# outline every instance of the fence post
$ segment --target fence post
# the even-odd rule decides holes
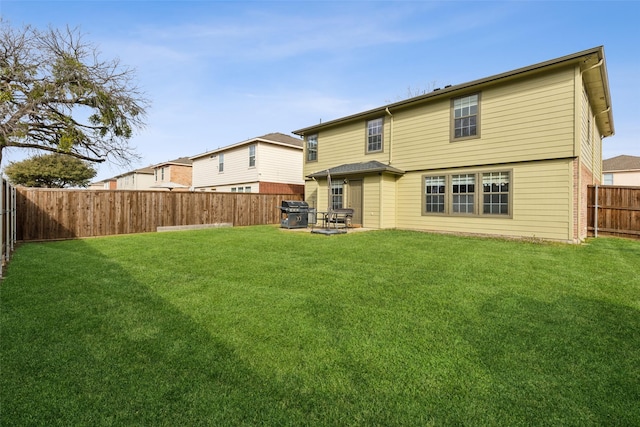
[[[594,214],[594,237],[597,238],[598,236],[598,184],[596,184],[594,189],[595,193]]]
[[[14,251],[15,242],[17,238],[17,203],[16,190],[15,186],[10,186],[11,196],[11,212],[12,210],[11,219],[12,226],[11,229],[11,251]]]
[[[11,193],[9,183],[7,182],[5,194],[5,209],[6,213],[5,220],[6,225],[5,252],[5,256],[7,263],[10,257],[11,243],[10,244],[11,236]]]
[[[4,247],[4,240],[5,236],[3,223],[4,215],[4,206],[3,206],[5,187],[5,180],[1,178],[0,183],[1,190],[0,199],[0,253],[2,256],[0,260],[0,278],[3,274],[3,265],[5,261],[5,255],[1,252]],[[9,229],[6,233],[8,234]]]

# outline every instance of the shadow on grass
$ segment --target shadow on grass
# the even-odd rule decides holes
[[[305,417],[294,398],[280,387],[261,378],[227,346],[215,339],[191,319],[157,296],[144,283],[138,283],[119,267],[81,241],[22,245],[1,288],[1,404],[0,418],[3,425],[256,425],[260,424],[283,425],[304,424]],[[59,259],[60,269],[50,270],[39,260]]]
[[[249,299],[252,311],[243,318],[259,324],[242,344],[273,353],[247,352],[223,341],[224,327],[216,339],[214,319],[227,317],[208,316],[204,327],[154,291],[154,287],[172,287],[172,277],[140,282],[134,276],[140,259],[156,263],[154,252],[132,258],[126,269],[95,248],[118,244],[119,239],[104,240],[98,245],[80,241],[22,245],[0,287],[0,399],[0,421],[7,425],[427,425],[568,425],[638,424],[638,353],[640,316],[637,310],[574,295],[562,288],[553,293],[540,293],[546,300],[523,296],[521,287],[506,293],[495,287],[476,294],[458,278],[440,281],[447,272],[439,272],[429,287],[416,282],[416,267],[395,265],[378,278],[363,278],[370,270],[341,264],[340,284],[324,287],[312,277],[327,273],[323,268],[305,272],[315,292],[292,289],[292,281],[258,288]],[[175,259],[156,274],[170,275],[173,269],[185,269],[179,277],[189,278],[202,272]],[[243,265],[226,273],[242,283],[260,272]],[[166,239],[136,238],[132,253],[143,251]],[[243,255],[256,258],[273,243],[266,238],[261,245],[243,248]],[[298,351],[287,364],[278,365],[282,344]],[[285,338],[262,343],[262,329]],[[288,235],[289,253],[297,253],[301,242]],[[189,247],[201,250],[202,240],[180,247],[181,258]],[[327,253],[348,248],[322,241]],[[299,268],[293,264],[287,274],[301,280]],[[297,295],[289,305],[280,302],[286,293]],[[296,308],[298,312],[280,316],[288,308]],[[212,263],[208,252],[199,262]],[[255,242],[254,231],[243,238]],[[278,264],[265,263],[263,268],[277,268]],[[239,285],[233,296],[245,291]],[[277,314],[268,311],[278,303]],[[397,278],[397,268],[405,272]]]

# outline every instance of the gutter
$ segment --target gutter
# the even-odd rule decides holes
[[[389,152],[388,165],[392,165],[392,157],[393,137],[393,131],[394,117],[391,113],[388,106],[385,110],[390,117],[390,125],[389,146],[388,148]]]

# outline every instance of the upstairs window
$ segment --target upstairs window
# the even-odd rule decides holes
[[[383,143],[383,118],[378,118],[367,122],[367,153],[377,152],[382,151]]]
[[[315,135],[309,135],[307,138],[307,154],[306,159],[308,162],[313,161],[317,161],[318,155],[318,143],[317,134],[313,134]]]
[[[475,94],[467,96],[453,99],[452,102],[452,130],[453,140],[469,138],[475,138],[479,136],[479,94]]]
[[[219,171],[220,173],[224,171],[224,155],[225,154],[221,153],[218,155],[219,163]]]
[[[256,161],[256,146],[254,145],[250,145],[249,148],[249,167],[255,167]]]

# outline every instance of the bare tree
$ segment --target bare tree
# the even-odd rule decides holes
[[[0,161],[5,147],[15,147],[67,154],[90,162],[102,162],[109,160],[122,165],[128,165],[140,157],[128,143],[135,130],[143,128],[148,102],[134,82],[135,70],[121,65],[118,59],[106,61],[101,59],[95,46],[85,42],[79,30],[68,28],[61,30],[50,28],[43,32],[28,25],[19,29],[12,28],[6,20],[0,19]]]

